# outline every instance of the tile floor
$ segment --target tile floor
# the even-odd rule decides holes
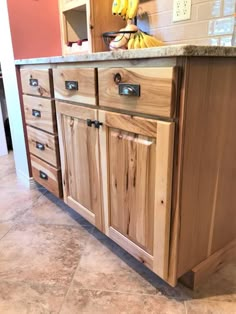
[[[208,282],[194,293],[179,284],[174,290],[166,284],[115,244],[108,239],[62,202],[43,189],[29,190],[17,180],[14,169],[13,154],[6,157],[0,157],[0,314],[31,313],[37,314],[52,313],[72,314],[77,313],[143,313],[174,314],[198,313],[231,314],[236,313],[236,265],[229,265],[210,278]]]

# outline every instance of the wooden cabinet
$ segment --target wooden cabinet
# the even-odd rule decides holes
[[[64,55],[69,54],[95,52],[104,51],[108,50],[103,41],[102,34],[109,31],[117,31],[125,26],[125,21],[118,17],[114,17],[111,12],[113,0],[109,0],[105,1],[99,0],[94,1],[90,0],[59,0],[61,31],[62,51]],[[78,40],[88,39],[88,41],[83,43],[82,46],[77,45]],[[68,43],[74,43],[73,47],[68,46]]]
[[[234,213],[236,201],[234,190],[236,183],[235,161],[236,157],[235,134],[235,121],[236,107],[232,99],[236,99],[236,91],[234,87],[236,63],[234,58],[190,57],[154,59],[148,60],[120,60],[63,64],[52,65],[53,70],[46,69],[42,66],[32,70],[32,66],[25,66],[22,71],[25,111],[33,175],[36,180],[57,195],[60,194],[60,159],[62,172],[64,201],[119,245],[174,287],[179,279],[191,286],[198,285],[205,278],[235,256],[236,238],[235,217]],[[66,81],[78,82],[78,89],[66,90]],[[132,92],[133,84],[140,87],[138,96]],[[37,86],[26,86],[35,81],[38,75],[39,90]],[[57,126],[55,122],[54,92],[56,100]],[[57,152],[57,128],[60,150],[60,158]],[[38,144],[43,144],[46,150],[40,151]],[[51,88],[51,73],[53,73],[54,87]],[[120,95],[120,88],[124,88],[123,95]]]
[[[97,70],[93,68],[65,68],[61,68],[53,69],[54,81],[54,90],[55,98],[62,100],[66,100],[90,105],[97,105]]]
[[[20,73],[22,86],[25,118],[27,134],[27,139],[30,156],[31,167],[34,180],[43,186],[57,196],[62,198],[62,190],[60,166],[60,159],[58,145],[57,128],[56,123],[55,104],[52,98],[54,96],[52,80],[52,70],[47,68],[35,69],[29,68],[31,69],[21,69]]]
[[[100,106],[133,112],[165,117],[173,117],[175,112],[177,97],[178,69],[177,67],[153,67],[149,68],[139,67],[133,68],[98,68],[99,92],[99,102]]]
[[[105,231],[108,236],[163,278],[167,276],[167,263],[169,252],[169,235],[171,200],[172,170],[174,135],[174,123],[160,121],[103,111],[99,111],[99,121],[103,124],[100,130],[100,145],[102,172],[104,211]]]
[[[94,128],[92,122],[97,120],[97,111],[93,109],[76,106],[68,103],[56,102],[56,106],[58,121],[58,125],[60,141],[60,145],[64,198],[65,202],[79,213],[91,223],[95,225],[98,229],[102,230],[101,194],[100,187],[99,145],[98,140],[98,129]]]

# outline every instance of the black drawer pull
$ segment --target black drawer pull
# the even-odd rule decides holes
[[[132,84],[120,83],[119,86],[119,95],[126,96],[133,96],[140,97],[140,85]]]
[[[94,123],[95,127],[95,128],[99,129],[100,127],[101,125],[102,127],[103,123],[97,120],[96,119]]]
[[[37,142],[36,143],[36,148],[42,151],[46,150],[45,149],[45,145],[41,143]]]
[[[38,83],[38,79],[31,79],[33,78],[29,79],[29,85],[33,87],[35,87],[39,85]]]
[[[35,118],[40,118],[41,116],[41,111],[33,109],[32,110],[32,116],[37,117]]]
[[[76,81],[65,81],[65,86],[66,90],[78,90],[78,82]]]
[[[93,124],[95,124],[95,121],[90,119],[87,119],[87,125],[88,127],[92,127]]]
[[[39,172],[40,178],[44,180],[48,180],[48,175],[42,171],[40,170]]]

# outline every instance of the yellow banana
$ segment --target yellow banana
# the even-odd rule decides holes
[[[128,0],[128,19],[133,19],[137,14],[138,9],[139,5],[139,0]]]
[[[128,5],[128,0],[120,0],[120,6],[118,12],[119,15],[123,17],[126,16]]]
[[[162,46],[163,44],[163,42],[159,40],[158,40],[154,37],[150,35],[143,33],[143,38],[144,42],[147,47],[153,47]]]
[[[133,37],[129,39],[128,45],[128,49],[134,49],[134,37]]]
[[[114,0],[112,6],[112,13],[113,15],[117,15],[119,10],[121,0]]]
[[[138,33],[135,37],[134,42],[134,49],[139,49],[140,47],[140,42],[139,35]]]
[[[144,37],[142,32],[140,32],[140,48],[147,48],[147,45],[145,44]]]

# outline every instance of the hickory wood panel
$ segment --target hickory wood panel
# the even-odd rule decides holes
[[[30,153],[42,159],[48,163],[56,167],[59,167],[58,145],[58,140],[56,136],[47,133],[37,129],[27,126],[27,131],[29,147]],[[42,150],[38,149],[35,145],[40,144],[44,145],[44,149]]]
[[[169,263],[170,235],[171,214],[172,196],[173,159],[174,149],[174,140],[175,124],[167,122],[158,122],[157,128],[156,161],[155,185],[156,189],[152,192],[155,196],[154,229],[154,239],[158,239],[154,246],[154,264],[153,270],[160,275],[163,279],[168,280]]]
[[[132,247],[138,248],[142,251],[151,256],[153,261],[151,268],[154,271],[160,276],[166,277],[167,261],[169,254],[169,248],[167,244],[169,239],[169,230],[168,225],[170,221],[171,188],[172,182],[170,167],[172,166],[174,135],[173,137],[174,124],[172,123],[150,120],[155,126],[156,131],[154,136],[143,135],[143,125],[147,122],[145,118],[139,118],[139,124],[140,128],[138,130],[135,121],[133,131],[131,126],[131,122],[126,115],[107,112],[103,111],[99,111],[99,120],[104,124],[99,132],[100,138],[102,180],[102,184],[105,230],[107,235],[111,237],[111,230],[113,230],[111,238],[125,249]],[[130,253],[137,257],[139,254],[136,249],[129,249]],[[160,236],[160,240],[165,242],[159,244],[157,236]],[[155,190],[159,190],[159,194],[155,195]],[[153,229],[158,227],[159,231]],[[161,168],[156,172],[157,167]],[[111,121],[115,121],[114,126]],[[159,140],[159,136],[164,138]],[[163,164],[158,164],[158,162],[163,162]],[[160,219],[160,221],[154,221],[156,219]]]
[[[149,119],[128,115],[116,113],[103,114],[103,111],[99,111],[99,115],[102,115],[105,119],[105,124],[109,127],[111,127],[139,134],[144,136],[155,137],[156,137],[157,127],[156,121]]]
[[[89,112],[87,118],[91,118],[94,120],[96,117],[96,110],[76,106],[68,104],[64,104],[57,102],[56,105],[58,118],[61,155],[62,155],[61,161],[63,172],[63,181],[65,201],[87,219],[89,211],[91,213],[89,221],[95,224],[99,229],[102,229],[101,199],[100,182],[99,154],[98,141],[98,130],[93,127],[88,127],[84,115],[85,111]],[[72,115],[65,115],[64,112],[68,112],[68,107]],[[72,113],[74,107],[74,116]],[[81,118],[79,113],[81,110]]]
[[[36,157],[32,155],[30,156],[32,168],[32,173],[35,180],[36,181],[43,186],[52,193],[58,197],[62,197],[61,179],[60,172],[59,170],[53,167]],[[41,171],[48,176],[47,180],[41,178],[40,175],[40,171]]]
[[[123,248],[138,260],[146,266],[151,269],[153,269],[153,257],[144,250],[128,239],[116,230],[114,228],[110,227],[109,230],[109,237],[115,242]]]
[[[51,86],[51,70],[49,69],[42,69],[38,70],[34,69],[20,69],[22,89],[23,93],[46,97],[52,97]],[[31,86],[30,83],[30,79],[34,79],[38,80],[38,86]]]
[[[99,88],[99,105],[105,107],[109,107],[126,110],[133,112],[143,113],[153,115],[168,117],[173,117],[175,108],[177,84],[177,67],[160,67],[158,68],[112,68],[108,69],[102,68],[98,68]],[[123,96],[119,95],[119,88],[114,79],[116,74],[120,74],[121,78],[121,83],[132,84],[136,84],[140,85],[140,97],[132,96]]]
[[[186,109],[183,154],[182,189],[180,197],[181,207],[181,215],[178,266],[178,278],[206,259],[216,251],[221,249],[236,238],[236,220],[235,211],[236,197],[234,190],[236,183],[236,169],[235,165],[236,155],[234,118],[236,113],[235,101],[236,95],[235,83],[236,60],[228,58],[223,59],[213,58],[192,58],[189,62],[189,78],[187,84]]]
[[[54,102],[48,99],[41,98],[29,96],[27,95],[23,95],[25,118],[27,124],[44,130],[51,133],[55,133],[56,131],[56,122],[55,107]],[[33,110],[36,110],[40,112],[40,117],[35,117],[33,114]]]
[[[155,179],[156,139],[145,137],[132,133],[110,128],[109,133],[109,161],[108,165],[110,175],[109,179],[110,185],[110,223],[112,227],[127,237],[153,256],[153,231],[155,183]]]
[[[53,70],[54,84],[54,88],[55,98],[63,100],[67,100],[86,104],[91,105],[97,105],[97,92],[96,73],[96,69],[92,68],[57,68]],[[78,90],[67,90],[65,86],[65,81],[74,81],[78,82]]]

